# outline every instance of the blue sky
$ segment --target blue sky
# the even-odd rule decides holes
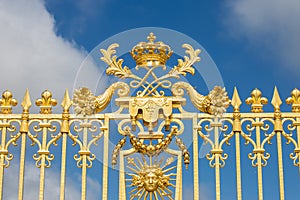
[[[287,98],[294,87],[300,88],[299,72],[300,68],[300,27],[299,23],[300,15],[300,3],[296,0],[239,0],[217,1],[177,1],[144,1],[130,0],[126,1],[108,0],[84,0],[80,1],[66,0],[19,0],[15,1],[3,0],[0,4],[0,43],[2,47],[0,51],[0,68],[4,75],[0,80],[1,90],[11,89],[17,99],[21,100],[27,86],[35,100],[43,90],[47,88],[52,91],[57,99],[61,99],[65,88],[72,90],[76,78],[76,74],[88,54],[103,41],[112,36],[127,30],[144,27],[160,27],[174,30],[184,34],[196,41],[206,50],[217,66],[229,95],[232,96],[234,85],[238,88],[241,99],[246,99],[254,88],[259,88],[270,101],[275,87],[277,86],[282,99]],[[299,186],[299,174],[293,175],[298,170],[291,165],[291,161],[288,157],[284,162],[289,163],[286,167],[290,187]],[[205,177],[202,183],[207,192],[207,199],[214,198],[211,189],[213,177]],[[255,187],[245,183],[250,189],[245,191],[245,199],[256,199],[251,196],[251,192],[256,193]],[[92,69],[85,72],[83,76],[91,80],[99,80]],[[266,170],[266,183],[272,183],[272,170]],[[90,186],[96,190],[101,187],[97,181],[90,179]],[[229,179],[230,172],[222,173],[222,179]],[[269,199],[272,192],[272,187],[267,187],[268,194],[265,199]],[[251,110],[244,102],[242,107],[244,112]],[[206,160],[202,159],[203,168],[209,170]],[[224,191],[230,191],[229,183],[222,186]],[[287,195],[291,200],[294,194],[291,190]],[[283,110],[289,111],[290,107],[283,104]],[[272,106],[268,105],[265,110],[272,111]],[[255,174],[255,168],[249,168],[249,170]],[[69,187],[79,188],[78,184]],[[98,172],[91,170],[92,175]],[[286,154],[293,149],[288,148]],[[76,198],[76,194],[68,198]],[[235,193],[228,192],[228,196]],[[202,90],[199,85],[197,89]]]

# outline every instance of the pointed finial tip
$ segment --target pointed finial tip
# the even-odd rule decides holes
[[[273,97],[271,103],[274,107],[280,107],[281,103],[282,105],[282,100],[281,99],[278,91],[276,86],[275,85],[274,90]]]
[[[25,93],[23,100],[21,104],[24,110],[28,110],[31,106],[32,104],[29,93],[29,89],[27,87]]]
[[[64,98],[61,104],[61,105],[64,110],[64,111],[68,111],[70,107],[72,104],[72,102],[69,96],[68,88],[67,90],[66,88]]]
[[[242,102],[239,96],[238,91],[236,87],[234,87],[234,91],[233,96],[231,102],[232,106],[235,108],[239,108],[242,103]]]

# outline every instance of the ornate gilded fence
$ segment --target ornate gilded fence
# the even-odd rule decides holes
[[[216,87],[206,96],[199,94],[189,83],[181,81],[173,82],[168,80],[195,73],[192,65],[200,60],[198,56],[201,50],[195,50],[189,45],[183,45],[188,55],[163,76],[158,77],[155,70],[163,70],[167,59],[173,54],[170,47],[161,42],[155,43],[155,36],[151,33],[148,38],[149,42],[142,42],[133,48],[131,53],[137,64],[136,68],[145,72],[144,76],[137,76],[131,69],[122,66],[122,61],[114,55],[117,44],[113,44],[106,50],[101,49],[102,60],[108,64],[107,74],[130,80],[129,84],[124,81],[111,84],[103,94],[96,96],[86,87],[75,90],[71,101],[67,90],[61,104],[62,110],[61,114],[52,114],[52,107],[57,105],[57,101],[52,98],[52,93],[46,90],[35,103],[40,109],[40,114],[30,113],[32,102],[28,89],[21,104],[24,111],[20,114],[13,114],[12,108],[18,104],[9,91],[4,92],[0,101],[1,110],[0,119],[1,138],[0,155],[0,199],[12,199],[8,191],[3,189],[6,181],[17,179],[17,198],[20,200],[28,198],[24,192],[26,168],[35,162],[35,167],[39,169],[39,184],[35,199],[46,199],[45,190],[46,174],[54,160],[60,169],[59,191],[57,195],[62,200],[66,199],[67,175],[74,165],[81,170],[80,187],[81,200],[87,199],[87,175],[96,158],[93,146],[101,152],[101,176],[96,178],[101,181],[101,187],[97,199],[187,199],[182,195],[186,189],[185,184],[189,181],[193,186],[192,198],[196,200],[201,199],[199,155],[200,146],[207,145],[211,147],[206,156],[209,166],[214,169],[215,199],[264,199],[264,189],[263,172],[271,155],[277,157],[277,171],[273,173],[278,177],[279,200],[285,199],[285,189],[284,156],[289,156],[292,164],[300,169],[300,91],[295,88],[285,102],[292,105],[292,112],[282,112],[280,108],[282,101],[275,87],[271,103],[274,108],[274,112],[263,113],[263,105],[269,102],[257,88],[245,102],[251,105],[251,113],[240,112],[241,101],[236,87],[230,101],[224,88]],[[245,146],[251,147],[247,160],[242,161],[257,170],[257,193],[250,197],[243,197],[243,180],[241,162],[242,151]],[[221,173],[229,156],[235,157],[234,178],[236,195],[228,198],[221,191],[222,184]],[[6,173],[15,157],[18,157],[18,175],[8,177]],[[113,98],[119,109],[110,113],[105,110]],[[185,103],[191,103],[201,112],[189,112],[185,110]],[[276,154],[270,154],[265,147],[275,140]],[[234,155],[228,155],[224,147],[233,142]],[[292,149],[289,155],[283,155],[284,140]],[[38,150],[33,155],[33,160],[26,157],[27,152],[34,147]],[[192,171],[192,180],[187,180],[183,170]],[[226,109],[231,104],[233,113],[225,113]],[[60,160],[55,157],[52,151],[58,151]],[[14,149],[19,149],[19,155],[13,155]],[[185,135],[189,135],[193,141],[185,140]],[[164,90],[170,89],[170,95],[165,94]],[[69,156],[73,156],[73,162],[68,162]],[[130,89],[138,90],[133,96]],[[75,114],[69,113],[72,106]],[[115,179],[112,186],[110,179]],[[116,90],[118,95],[113,96]]]

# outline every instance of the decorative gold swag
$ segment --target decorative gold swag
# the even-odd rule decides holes
[[[122,66],[123,61],[117,58],[115,48],[119,45],[113,44],[106,50],[100,49],[103,55],[102,60],[108,64],[107,74],[131,80],[129,84],[120,81],[113,84],[101,95],[96,96],[87,88],[80,88],[74,92],[72,101],[67,90],[61,103],[62,109],[62,114],[52,114],[52,107],[57,105],[57,101],[52,98],[52,93],[47,90],[42,93],[41,98],[35,101],[36,105],[40,107],[40,114],[28,112],[32,104],[28,89],[21,104],[24,112],[17,114],[12,114],[12,108],[18,104],[10,91],[5,91],[0,100],[0,128],[1,132],[0,155],[0,196],[3,197],[3,184],[6,178],[14,177],[4,177],[6,168],[10,167],[10,162],[13,158],[10,148],[14,145],[20,148],[20,163],[18,187],[18,199],[22,200],[24,196],[24,186],[25,156],[27,150],[26,139],[30,139],[33,145],[38,145],[38,150],[33,157],[36,167],[40,169],[39,199],[43,200],[45,196],[45,172],[55,158],[49,150],[50,146],[58,146],[58,141],[61,141],[61,160],[60,200],[65,199],[66,168],[67,144],[69,137],[74,146],[79,145],[79,151],[74,156],[77,166],[82,169],[81,188],[81,199],[85,200],[87,196],[87,170],[92,167],[96,157],[91,150],[91,145],[97,145],[97,141],[103,140],[102,154],[103,158],[102,183],[102,200],[109,200],[109,192],[115,190],[108,187],[109,166],[118,167],[119,171],[119,199],[182,199],[182,177],[183,163],[187,166],[192,162],[194,200],[198,200],[200,196],[199,185],[199,145],[201,141],[211,146],[211,150],[206,156],[211,167],[215,169],[215,185],[216,199],[221,200],[220,174],[228,155],[224,150],[224,145],[234,140],[235,157],[236,163],[236,199],[242,200],[241,151],[241,138],[246,141],[246,145],[251,145],[254,149],[247,155],[253,167],[257,167],[257,175],[258,199],[263,200],[263,167],[267,167],[267,162],[271,155],[265,149],[265,144],[271,144],[272,139],[277,141],[278,172],[280,197],[281,200],[285,198],[285,188],[284,184],[282,138],[283,136],[288,144],[294,146],[294,151],[289,155],[294,165],[300,168],[300,91],[295,88],[285,102],[292,105],[292,112],[281,112],[280,107],[282,102],[276,87],[271,102],[275,111],[270,113],[263,112],[263,105],[268,103],[268,99],[264,97],[258,89],[253,90],[246,103],[251,105],[251,113],[240,112],[241,101],[236,88],[230,101],[224,88],[217,86],[206,96],[199,93],[188,83],[181,81],[173,83],[168,79],[184,76],[188,73],[194,74],[193,63],[200,61],[199,55],[200,50],[195,50],[188,44],[183,45],[188,55],[163,76],[157,77],[154,70],[166,70],[165,63],[172,54],[171,48],[162,42],[155,42],[155,35],[151,33],[148,37],[148,42],[141,42],[132,49],[131,54],[136,61],[137,65],[135,69],[145,69],[145,74],[141,77],[137,76],[130,68]],[[110,113],[101,113],[110,103],[116,90],[118,95],[114,102],[120,107],[117,111]],[[188,112],[184,110],[187,97],[200,112]],[[187,146],[182,138],[182,134],[192,134],[193,139],[191,149]],[[109,152],[109,140],[113,137],[121,138],[119,143],[115,145],[113,152]],[[186,132],[184,123],[187,119],[192,123],[192,132]],[[117,121],[118,132],[111,132],[110,121]],[[234,108],[233,113],[224,113],[229,104]],[[171,89],[172,95],[166,96],[163,89]],[[131,95],[130,88],[139,90],[135,95]],[[76,114],[69,113],[72,105]],[[166,158],[161,158],[162,153],[170,156]],[[19,140],[21,145],[16,145]]]

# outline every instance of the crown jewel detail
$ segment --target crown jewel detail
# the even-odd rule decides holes
[[[137,67],[138,66],[156,66],[160,65],[165,66],[166,62],[171,56],[173,52],[169,46],[160,41],[158,42],[153,42],[156,40],[156,36],[151,32],[147,38],[148,42],[141,42],[137,44],[137,45],[133,47],[130,53],[133,58],[136,62]]]

